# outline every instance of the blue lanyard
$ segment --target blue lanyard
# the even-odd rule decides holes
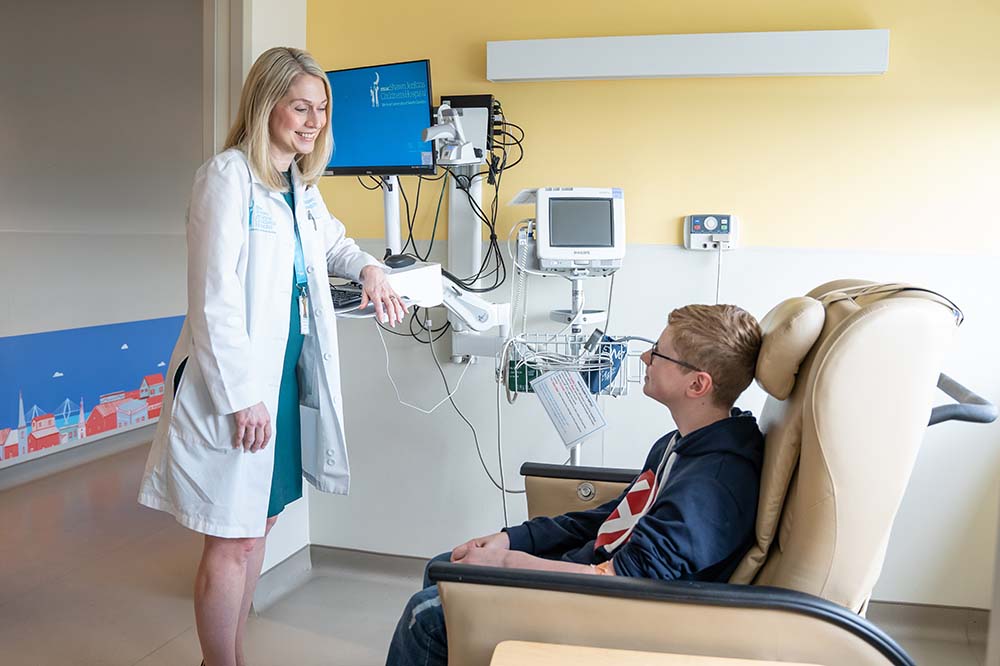
[[[301,243],[297,221],[294,222],[295,236],[295,242],[294,267],[295,279],[296,285],[302,293],[308,293],[308,281],[305,267],[304,256]]]
[[[301,239],[295,211],[296,209],[294,193],[294,187],[289,173],[287,173],[291,197],[289,204],[292,212],[295,235],[294,271],[295,277],[295,283],[301,295],[306,295],[308,292],[308,280],[305,268],[304,256],[302,248]]]

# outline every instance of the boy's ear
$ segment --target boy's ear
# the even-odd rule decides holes
[[[713,389],[714,385],[711,375],[706,372],[700,371],[691,373],[687,393],[688,397],[696,399],[707,397]]]

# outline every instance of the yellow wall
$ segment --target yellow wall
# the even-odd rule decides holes
[[[500,3],[454,3],[435,5],[399,0],[374,4],[308,0],[307,45],[323,66],[330,69],[430,57],[435,95],[491,92],[501,100],[510,119],[526,129],[526,160],[505,176],[500,200],[505,204],[520,188],[563,184],[625,187],[629,243],[680,243],[681,217],[694,212],[731,212],[744,217],[746,245],[984,253],[1000,251],[1000,222],[996,192],[1000,191],[1000,7],[998,0],[844,0],[836,3],[793,0],[734,2],[707,0],[678,2],[583,0],[572,2],[510,0]],[[890,28],[889,72],[882,76],[631,80],[492,84],[485,79],[485,43],[492,40],[650,34],[864,28]],[[326,178],[321,186],[329,204],[355,237],[382,237],[381,195],[363,190],[354,178]],[[417,237],[427,238],[437,185],[424,191]],[[500,227],[505,231],[529,209],[503,207]]]

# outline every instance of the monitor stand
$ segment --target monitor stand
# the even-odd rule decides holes
[[[475,177],[481,164],[450,167],[456,177],[447,176],[449,180],[448,239],[448,269],[452,274],[463,277],[476,275],[480,271],[482,260],[483,234],[483,224],[473,207],[473,200],[478,208],[482,210],[482,178]],[[458,178],[469,184],[468,193],[457,185]],[[478,282],[470,286],[478,286]]]
[[[384,215],[384,235],[386,246],[384,258],[401,252],[400,202],[399,183],[397,176],[382,176],[379,181],[383,193]]]

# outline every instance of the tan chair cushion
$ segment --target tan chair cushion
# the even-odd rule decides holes
[[[791,394],[801,363],[818,338],[823,328],[825,313],[822,303],[812,298],[796,297],[783,301],[770,311],[761,322],[763,337],[756,368],[756,381],[769,394],[780,400],[784,400]]]
[[[814,594],[855,611],[862,609],[878,577],[892,524],[925,429],[943,356],[955,329],[954,305],[935,293],[905,285],[837,281],[812,292],[827,311],[819,338],[800,365],[797,380],[786,400],[768,399],[759,419],[766,436],[755,543],[731,578],[731,582],[772,585]]]

